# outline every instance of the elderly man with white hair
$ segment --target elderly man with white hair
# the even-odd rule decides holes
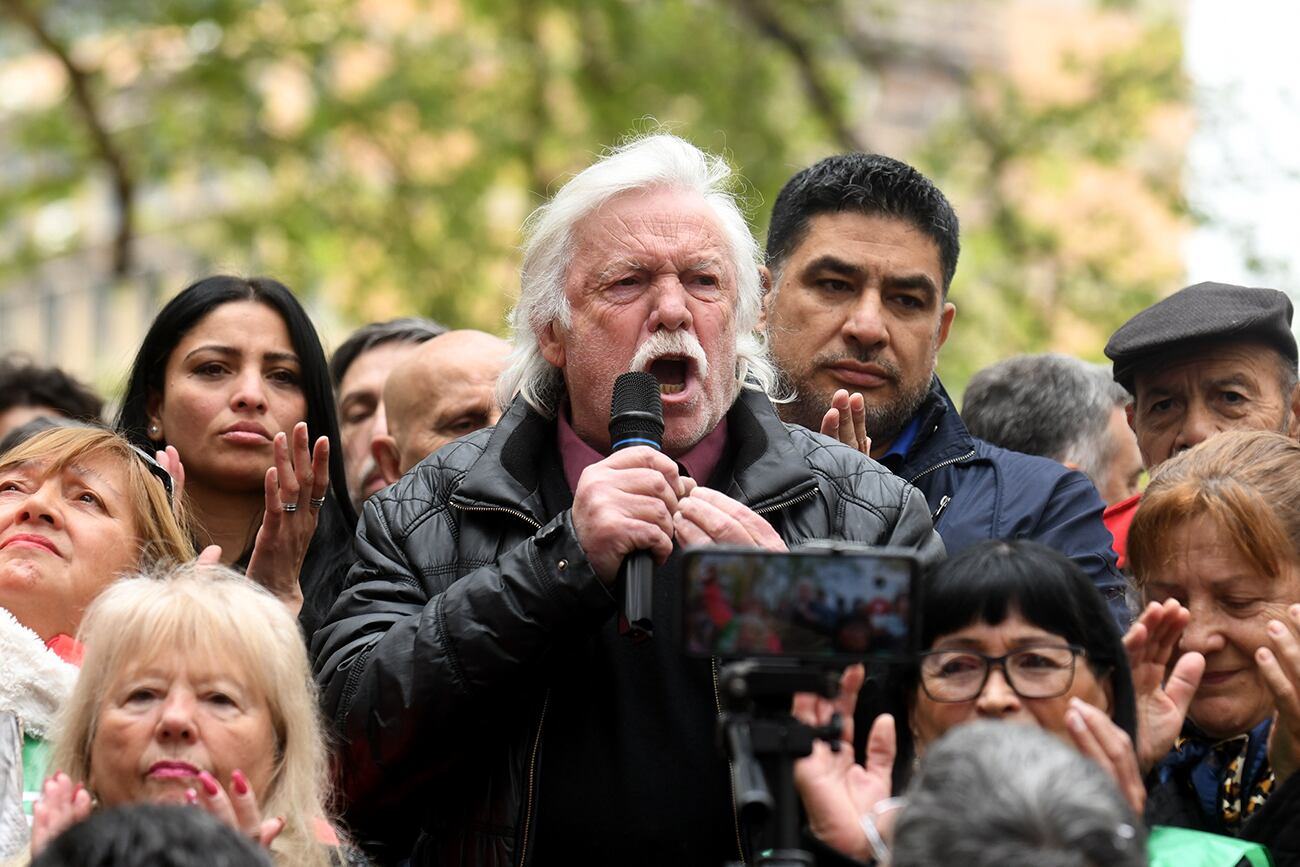
[[[498,865],[565,863],[715,865],[752,854],[734,809],[727,763],[716,750],[717,680],[710,663],[684,657],[678,620],[681,546],[721,543],[777,549],[818,538],[914,548],[925,563],[943,556],[921,495],[854,449],[780,422],[766,393],[775,376],[762,346],[759,250],[728,190],[728,166],[676,137],[655,134],[614,151],[571,179],[527,225],[520,300],[512,316],[514,352],[499,393],[513,400],[498,424],[443,448],[368,502],[358,538],[360,560],[313,648],[326,707],[343,732],[340,764],[349,820],[359,840],[380,855],[423,864]],[[611,452],[608,429],[614,380],[631,369],[657,377],[664,408],[663,453],[644,446]],[[618,566],[635,550],[653,555],[654,638],[635,643],[618,632]]]

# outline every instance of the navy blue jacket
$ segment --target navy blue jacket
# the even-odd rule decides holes
[[[1118,569],[1110,535],[1101,519],[1104,504],[1088,477],[1049,459],[1006,450],[971,436],[939,380],[935,376],[929,395],[918,412],[922,420],[917,436],[901,459],[887,457],[881,462],[924,493],[934,522],[950,556],[985,539],[1031,539],[1066,554],[1087,573],[1108,601],[1123,631],[1131,620],[1125,600],[1126,579]]]

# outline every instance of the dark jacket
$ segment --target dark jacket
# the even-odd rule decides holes
[[[1048,459],[1005,450],[971,436],[939,380],[935,376],[930,394],[919,411],[922,421],[917,437],[900,463],[884,459],[887,466],[926,495],[934,523],[950,555],[987,539],[1027,539],[1042,543],[1068,556],[1088,574],[1111,606],[1123,631],[1131,620],[1124,597],[1128,582],[1118,570],[1109,534],[1101,520],[1104,505],[1092,483],[1083,474]]]
[[[534,794],[539,752],[571,732],[544,726],[551,681],[561,676],[551,652],[571,639],[607,629],[617,606],[591,569],[575,536],[568,509],[553,514],[544,501],[541,478],[559,467],[554,424],[517,399],[495,429],[480,431],[435,453],[367,503],[357,540],[360,557],[346,589],[312,646],[325,706],[343,736],[341,767],[348,817],[360,841],[387,843],[390,853],[400,852],[417,829],[422,835],[411,863],[511,865],[530,861],[529,842],[537,836]],[[728,413],[728,476],[721,490],[762,514],[790,545],[822,537],[916,548],[926,563],[942,557],[942,544],[930,525],[922,497],[872,461],[828,438],[781,424],[767,398],[746,390]],[[713,710],[659,705],[648,698],[642,714],[651,719]]]
[[[1300,775],[1293,775],[1271,793],[1261,808],[1242,823],[1239,838],[1266,846],[1273,857],[1276,867],[1300,867]],[[1222,829],[1214,826],[1202,813],[1194,793],[1183,779],[1171,778],[1162,784],[1150,778],[1144,817],[1147,824],[1187,828],[1214,833],[1223,833]]]

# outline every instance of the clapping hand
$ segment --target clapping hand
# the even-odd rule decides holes
[[[1300,605],[1291,605],[1284,620],[1270,620],[1266,628],[1269,647],[1260,647],[1256,652],[1256,660],[1266,685],[1273,695],[1276,711],[1274,722],[1270,732],[1269,761],[1279,785],[1296,770],[1300,755],[1300,639],[1296,638],[1300,626]]]
[[[79,783],[75,785],[66,773],[58,772],[43,782],[39,800],[33,806],[33,816],[31,832],[31,851],[33,860],[53,840],[73,825],[88,817],[92,809],[92,799],[88,791]]]
[[[228,793],[210,772],[204,771],[200,773],[197,787],[186,791],[186,802],[198,806],[267,849],[285,828],[285,820],[281,818],[263,819],[256,795],[244,774],[237,769],[232,772]]]
[[[1137,707],[1138,725],[1137,756],[1140,770],[1144,774],[1169,752],[1181,730],[1191,702],[1205,669],[1205,658],[1198,652],[1183,653],[1170,671],[1169,665],[1182,634],[1190,619],[1189,611],[1174,599],[1161,603],[1151,602],[1123,639],[1129,659]]]
[[[806,812],[812,833],[825,844],[860,861],[869,862],[883,854],[874,851],[863,827],[862,817],[889,799],[892,793],[892,770],[897,749],[894,718],[887,714],[877,717],[869,732],[866,766],[855,763],[853,742],[853,714],[865,675],[863,665],[857,664],[846,669],[842,677],[839,696],[833,701],[810,693],[796,695],[792,715],[809,726],[825,726],[837,710],[841,714],[843,733],[837,752],[822,740],[815,740],[812,754],[795,763],[795,782]]]
[[[850,394],[847,390],[839,389],[833,395],[830,408],[825,413],[819,432],[833,438],[869,456],[872,443],[866,429],[865,401],[861,393]]]
[[[324,437],[318,438],[313,448],[309,451],[307,423],[299,422],[292,431],[292,461],[290,457],[289,438],[282,431],[274,437],[274,465],[267,470],[265,477],[265,510],[246,574],[280,598],[292,609],[300,608],[302,599],[299,576],[308,548],[314,534],[329,484],[329,441]]]

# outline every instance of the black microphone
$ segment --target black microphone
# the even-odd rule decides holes
[[[661,451],[664,427],[663,410],[658,380],[647,372],[629,372],[620,375],[614,383],[609,430],[612,451],[639,446],[647,446]],[[653,632],[651,615],[654,562],[650,551],[637,550],[627,555],[620,567],[618,579],[623,591],[623,612],[619,631],[638,641],[651,637]]]

